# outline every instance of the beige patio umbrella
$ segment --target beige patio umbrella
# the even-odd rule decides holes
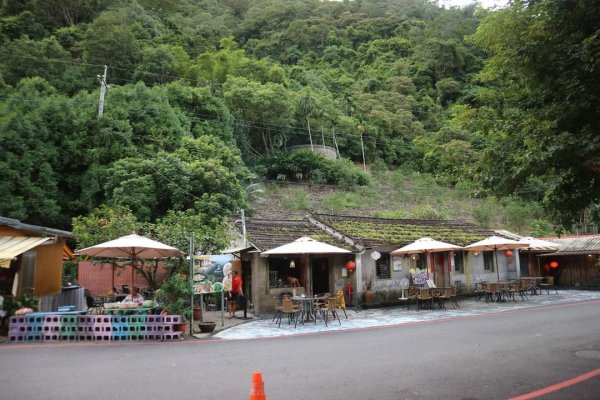
[[[518,242],[526,243],[527,247],[522,249],[527,251],[530,255],[531,252],[542,253],[549,253],[554,252],[558,250],[558,244],[548,241],[531,237],[522,237]],[[541,274],[539,262],[538,258],[538,276]]]
[[[517,241],[497,236],[491,236],[479,241],[471,244],[464,247],[464,250],[471,251],[494,251],[495,266],[497,274],[497,279],[499,282],[499,276],[497,254],[497,250],[510,250],[522,248],[527,247],[528,244]]]
[[[315,240],[309,237],[302,237],[284,245],[262,252],[261,255],[298,255],[321,254],[345,254],[352,253],[348,250],[344,249]],[[304,274],[305,282],[305,290],[309,290],[309,284],[308,269],[305,269],[306,273]]]
[[[407,245],[395,250],[390,253],[392,255],[405,255],[420,254],[424,253],[426,258],[426,264],[428,264],[427,253],[444,252],[463,249],[459,246],[427,237],[423,237]],[[434,269],[434,280],[435,278],[435,267]]]
[[[148,259],[174,257],[182,257],[185,253],[176,248],[148,238],[135,234],[131,234],[116,239],[79,250],[75,253],[97,257],[114,258],[124,258],[132,260],[131,291],[131,296],[135,295],[135,285],[134,287],[136,261],[139,259]]]
[[[309,237],[302,237],[292,242],[283,245],[260,253],[263,255],[306,254],[337,254],[352,253],[348,250],[344,249],[315,240]]]

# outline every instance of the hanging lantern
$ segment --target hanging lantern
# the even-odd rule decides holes
[[[512,257],[513,253],[511,250],[506,250],[504,253],[505,257],[509,258]]]
[[[559,265],[558,261],[551,261],[549,264],[551,268],[557,268]]]
[[[552,268],[547,264],[546,263],[543,267],[543,269],[546,271],[548,271]]]
[[[413,260],[417,260],[419,258],[418,254],[413,254],[412,256],[411,254],[411,259]]]
[[[356,269],[356,263],[354,261],[350,260],[346,262],[345,267],[347,270],[352,271]]]

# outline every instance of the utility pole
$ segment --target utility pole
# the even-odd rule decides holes
[[[241,209],[241,221],[242,227],[243,241],[243,245],[244,249],[247,245],[246,230],[245,212],[244,209]]]
[[[101,76],[97,76],[100,82],[100,93],[99,100],[98,117],[101,118],[103,114],[104,102],[106,91],[106,90],[108,86],[106,82],[107,76],[107,67],[105,64],[104,69],[104,74]]]

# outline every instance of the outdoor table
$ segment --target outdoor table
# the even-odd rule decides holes
[[[104,314],[111,315],[146,315],[150,313],[150,311],[154,309],[154,307],[138,307],[134,308],[118,308],[104,309]]]
[[[291,298],[292,300],[300,303],[302,308],[302,312],[301,316],[302,322],[306,322],[313,321],[314,313],[314,302],[317,300],[322,300],[326,297],[319,297],[315,296],[311,297],[309,296],[304,297],[300,296],[295,296]],[[316,321],[316,317],[314,320]]]
[[[26,314],[24,315],[28,317],[31,316],[35,317],[39,316],[42,317],[50,315],[82,315],[86,314],[89,310],[84,310],[82,311],[66,311],[46,312],[35,312]]]

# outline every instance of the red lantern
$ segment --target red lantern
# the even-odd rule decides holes
[[[512,257],[513,254],[511,250],[506,250],[504,253],[505,257],[509,258]]]
[[[545,264],[543,267],[545,271],[548,271],[552,268],[547,264]]]
[[[550,264],[549,264],[551,268],[557,268],[559,265],[560,264],[556,261],[551,261]]]
[[[350,271],[357,269],[356,268],[356,263],[354,261],[350,260],[347,263],[346,261],[345,268]]]

